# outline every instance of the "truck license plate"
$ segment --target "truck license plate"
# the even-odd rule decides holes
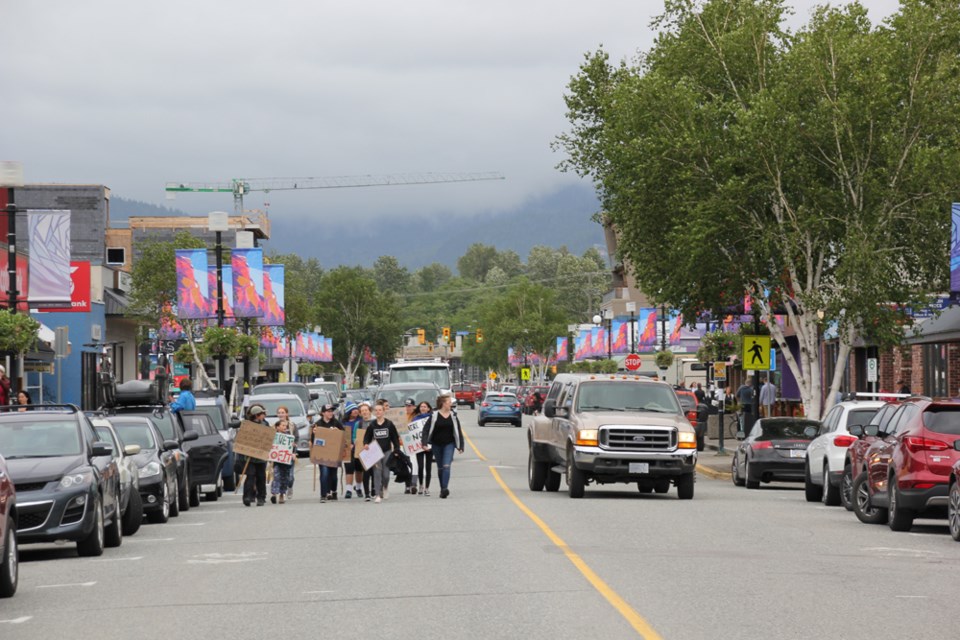
[[[634,474],[644,474],[649,473],[649,463],[642,462],[630,462],[629,465],[629,473]]]

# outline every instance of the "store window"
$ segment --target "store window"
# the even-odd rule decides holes
[[[947,379],[947,345],[940,343],[922,344],[923,360],[923,393],[928,396],[935,397],[944,397],[949,395]]]

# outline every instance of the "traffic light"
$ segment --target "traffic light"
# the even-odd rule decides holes
[[[434,346],[432,342],[428,343],[428,352],[432,352],[433,350],[433,346]]]
[[[418,338],[418,342],[421,346],[422,345],[426,344],[425,334],[425,330],[423,329],[418,329],[417,332]]]
[[[442,333],[444,341],[449,342],[451,333],[450,327],[443,327],[442,329]]]
[[[483,336],[482,329],[478,328],[477,327],[476,334],[476,342],[478,343],[482,343],[483,341]]]

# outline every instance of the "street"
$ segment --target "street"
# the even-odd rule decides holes
[[[97,559],[77,559],[74,544],[23,547],[20,589],[14,598],[0,602],[0,638],[178,638],[359,636],[393,638],[785,638],[957,638],[949,614],[959,593],[960,547],[947,534],[945,521],[921,521],[909,535],[862,524],[847,510],[805,503],[801,486],[777,485],[749,491],[699,473],[694,501],[678,501],[676,493],[640,495],[633,486],[588,487],[584,500],[571,500],[565,492],[532,494],[527,487],[525,430],[504,425],[476,426],[474,410],[459,411],[471,445],[454,459],[450,499],[439,500],[439,482],[434,476],[431,497],[406,496],[396,486],[382,505],[349,499],[320,505],[312,488],[312,468],[301,459],[293,501],[287,504],[245,508],[237,494],[195,508],[164,525],[148,525]]]

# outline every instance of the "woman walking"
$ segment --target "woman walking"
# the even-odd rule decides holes
[[[407,398],[404,403],[405,413],[405,418],[408,425],[414,420],[415,420],[418,412],[417,405],[413,398]],[[405,494],[417,494],[417,487],[413,476],[411,473],[406,482]]]
[[[271,485],[271,503],[277,504],[279,494],[279,503],[284,505],[286,494],[290,487],[291,480],[293,473],[293,461],[289,464],[274,462],[274,470],[273,481]],[[289,412],[286,406],[280,406],[277,410],[278,419],[275,425],[277,433],[288,435],[293,435],[293,427],[289,420]]]
[[[426,449],[416,454],[418,467],[417,474],[420,494],[424,496],[429,496],[429,492],[432,476],[433,452]],[[428,424],[432,414],[430,403],[423,401],[418,405],[417,414],[413,420],[427,419],[426,423]],[[424,473],[426,477],[426,482],[424,485]]]
[[[378,503],[388,498],[388,489],[390,474],[387,462],[392,454],[401,450],[401,445],[398,432],[393,422],[384,417],[386,403],[378,399],[374,409],[375,419],[366,430],[364,438],[364,450],[368,450],[370,445],[375,439],[385,456],[373,466],[374,489],[376,496],[374,502]]]
[[[363,491],[361,487],[362,467],[356,459],[355,445],[350,447],[350,459],[344,462],[345,486],[345,499],[352,499],[351,485],[358,498],[363,497]],[[345,406],[343,424],[351,443],[357,443],[357,433],[362,424],[359,407],[354,402],[348,402]]]
[[[243,504],[249,507],[255,499],[257,506],[264,506],[266,499],[266,474],[267,462],[249,457],[246,466],[246,478],[244,483]],[[253,404],[248,411],[248,420],[262,424],[266,424],[266,413],[264,407],[258,404]]]
[[[359,452],[364,442],[359,442],[354,439],[355,444],[354,451],[354,462],[356,474],[362,473],[363,493],[365,501],[370,502],[373,496],[371,488],[372,476],[372,470],[365,470],[359,459]],[[369,431],[370,426],[374,420],[370,402],[364,401],[359,406],[361,426],[359,427]],[[358,489],[358,496],[360,494]]]
[[[431,450],[438,467],[438,473],[441,487],[440,498],[445,499],[449,496],[449,483],[451,471],[451,467],[455,449],[462,453],[464,452],[464,439],[461,426],[458,418],[451,410],[452,398],[448,395],[440,395],[437,400],[437,409],[425,428],[422,439],[424,446]]]

